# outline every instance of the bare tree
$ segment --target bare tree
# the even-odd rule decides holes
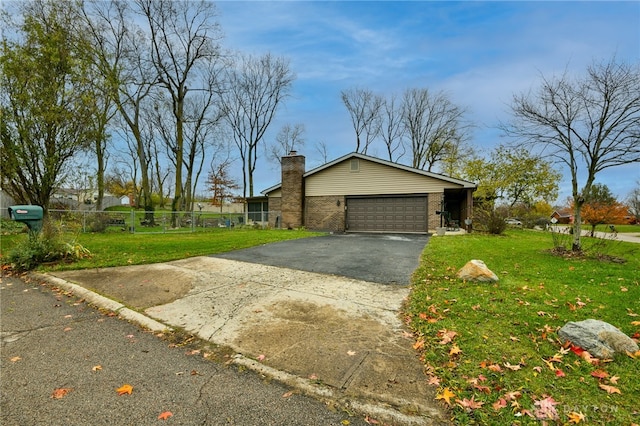
[[[431,171],[436,163],[444,159],[448,153],[456,148],[467,136],[466,131],[468,127],[462,120],[466,111],[452,103],[444,92],[439,92],[434,95],[427,89],[410,89],[405,92],[403,99],[402,116],[407,133],[411,140],[412,160],[412,167]]]
[[[280,104],[288,95],[295,76],[290,70],[288,61],[283,58],[274,57],[270,54],[266,54],[260,57],[247,56],[243,55],[236,67],[229,68],[225,81],[228,85],[225,91],[221,93],[221,100],[224,116],[231,131],[242,162],[243,178],[243,197],[249,196],[253,196],[253,177],[258,156],[258,146],[262,140]]]
[[[140,189],[140,197],[136,197],[136,203],[144,208],[146,221],[153,224],[152,178],[150,166],[152,155],[149,151],[149,141],[151,137],[150,122],[145,115],[145,106],[157,81],[157,73],[151,62],[149,54],[151,48],[148,37],[136,23],[129,3],[117,1],[104,2],[99,0],[85,3],[84,16],[85,23],[94,45],[94,58],[106,84],[105,89],[117,107],[119,119],[113,124],[125,133],[130,152],[134,153],[133,160],[137,162],[139,167],[131,166],[141,176]]]
[[[381,127],[381,116],[380,114],[383,103],[383,98],[366,89],[356,88],[341,91],[341,98],[349,113],[354,130],[356,134],[356,147],[355,152],[366,154],[370,145],[380,133]],[[364,141],[360,138],[364,135]]]
[[[542,85],[534,92],[514,95],[511,107],[513,118],[510,124],[501,125],[506,134],[518,138],[522,144],[539,148],[548,156],[567,167],[571,175],[572,195],[574,202],[574,217],[572,250],[581,251],[581,209],[598,173],[609,168],[640,161],[640,74],[638,65],[630,65],[613,59],[607,62],[595,63],[588,67],[586,75],[580,78],[573,79],[565,73],[560,77],[549,79],[542,76]],[[579,175],[584,172],[586,176],[581,179]]]
[[[185,200],[183,190],[185,186],[182,173],[184,163],[185,137],[185,124],[190,118],[185,110],[189,89],[188,84],[192,85],[191,90],[206,90],[202,83],[209,81],[206,73],[221,56],[220,42],[222,35],[219,25],[215,19],[217,15],[214,4],[203,0],[196,2],[177,2],[169,0],[136,0],[137,4],[148,24],[152,46],[151,53],[152,62],[157,72],[159,85],[167,92],[175,125],[174,145],[173,152],[175,156],[175,185],[172,211],[176,212],[182,210],[190,200]],[[172,215],[173,226],[177,225],[177,215]],[[191,170],[186,173],[191,177]],[[190,165],[190,157],[186,163]],[[186,184],[190,187],[191,181]]]
[[[324,164],[328,162],[328,149],[327,145],[325,141],[318,141],[315,145],[316,152],[320,155],[322,163],[320,164]]]
[[[283,156],[287,155],[291,152],[303,147],[305,143],[305,140],[303,136],[305,129],[304,124],[297,124],[293,126],[290,124],[285,124],[281,129],[276,137],[275,142],[270,147],[268,154],[268,158],[279,165]]]
[[[405,132],[405,128],[402,122],[402,112],[396,103],[396,96],[392,95],[389,99],[384,100],[381,115],[381,129],[380,134],[385,145],[389,161],[397,162],[406,154],[406,149],[403,143],[403,139]]]

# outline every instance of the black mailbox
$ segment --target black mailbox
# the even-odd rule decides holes
[[[36,233],[41,231],[43,222],[43,209],[41,206],[33,205],[17,205],[8,207],[9,216],[14,220],[18,222],[25,223],[32,232]]]

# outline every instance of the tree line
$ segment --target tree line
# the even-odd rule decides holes
[[[172,191],[171,209],[176,212],[193,209],[195,189],[203,171],[206,154],[213,154],[212,170],[227,163],[232,142],[242,163],[244,197],[253,195],[258,146],[264,143],[265,133],[281,104],[288,96],[295,77],[286,59],[266,53],[256,56],[225,51],[215,4],[207,1],[181,2],[163,0],[52,2],[37,0],[13,5],[18,13],[4,13],[3,22],[13,31],[3,40],[0,83],[2,90],[2,168],[3,188],[19,202],[38,204],[47,207],[54,191],[74,173],[74,159],[83,154],[92,156],[96,163],[95,178],[98,209],[103,198],[109,160],[116,179],[126,174],[140,189],[140,204],[148,213],[148,220],[153,221],[153,193],[161,199]],[[124,142],[126,149],[119,150],[111,144],[115,138]]]
[[[47,206],[54,191],[78,173],[80,156],[92,158],[99,209],[107,180],[131,181],[139,191],[139,202],[153,223],[154,197],[163,201],[170,192],[173,212],[193,210],[196,188],[206,167],[204,158],[213,158],[207,180],[222,194],[221,181],[235,186],[227,174],[231,156],[238,156],[242,166],[242,197],[254,196],[254,175],[260,154],[275,159],[304,144],[304,124],[284,125],[266,152],[266,134],[278,111],[291,92],[295,77],[287,59],[269,54],[251,55],[225,50],[215,4],[208,1],[179,2],[168,0],[63,0],[55,2],[36,0],[11,4],[3,13],[4,34],[0,62],[0,124],[2,188],[18,202]],[[528,204],[557,197],[560,174],[552,165],[561,163],[570,174],[576,230],[580,223],[581,209],[601,170],[640,161],[640,75],[638,64],[628,64],[615,58],[592,64],[584,76],[541,77],[538,87],[514,96],[510,105],[511,119],[498,125],[512,141],[482,154],[470,143],[473,124],[466,120],[467,109],[454,103],[445,92],[416,87],[384,97],[366,88],[348,88],[339,94],[353,125],[355,151],[367,154],[374,143],[382,143],[388,160],[478,183],[477,199],[490,203],[499,199]],[[319,143],[317,148],[326,161],[327,145]],[[575,233],[574,249],[580,248],[579,232]]]

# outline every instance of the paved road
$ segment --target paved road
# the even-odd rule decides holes
[[[410,234],[399,235],[385,234],[353,234],[335,234],[318,237],[280,242],[226,253],[214,256],[228,259],[288,268],[303,271],[337,275],[375,283],[409,285],[412,272],[418,267],[420,254],[430,238],[426,235]]]
[[[44,424],[75,425],[146,425],[162,423],[157,416],[169,410],[173,415],[166,424],[200,425],[339,425],[346,420],[352,425],[365,425],[364,420],[340,411],[331,411],[322,402],[296,394],[288,396],[289,388],[263,379],[257,374],[224,365],[225,355],[212,350],[212,356],[205,357],[206,350],[194,354],[188,345],[170,343],[169,336],[159,337],[144,331],[134,325],[104,313],[59,291],[36,283],[25,283],[18,278],[0,277],[1,336],[0,377],[0,422],[3,426]],[[116,389],[125,384],[133,385],[132,394],[118,396]],[[54,390],[61,388],[72,390],[60,399],[51,398]]]

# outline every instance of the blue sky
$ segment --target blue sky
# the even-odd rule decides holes
[[[609,60],[614,53],[617,58],[636,63],[640,60],[640,2],[471,2],[393,2],[389,1],[359,2],[264,1],[260,2],[224,1],[217,3],[220,23],[225,34],[224,47],[257,55],[268,53],[289,58],[291,69],[296,75],[291,96],[279,111],[267,137],[267,142],[273,141],[283,124],[304,124],[306,144],[301,153],[307,156],[307,169],[321,164],[322,159],[313,146],[323,141],[329,149],[329,161],[355,150],[355,137],[348,114],[340,98],[340,91],[358,86],[386,96],[395,93],[400,97],[406,88],[426,88],[447,93],[454,103],[469,109],[467,118],[476,125],[471,142],[479,149],[488,151],[497,144],[506,141],[495,127],[501,121],[509,120],[508,105],[513,95],[536,87],[542,75],[548,77],[565,72],[582,74],[593,60]],[[640,165],[634,164],[603,172],[596,181],[606,184],[620,199],[625,198],[640,178]],[[280,181],[279,170],[264,158],[257,167],[255,194]],[[570,193],[568,175],[564,174],[559,201],[563,201]],[[368,153],[385,157],[381,147]]]

